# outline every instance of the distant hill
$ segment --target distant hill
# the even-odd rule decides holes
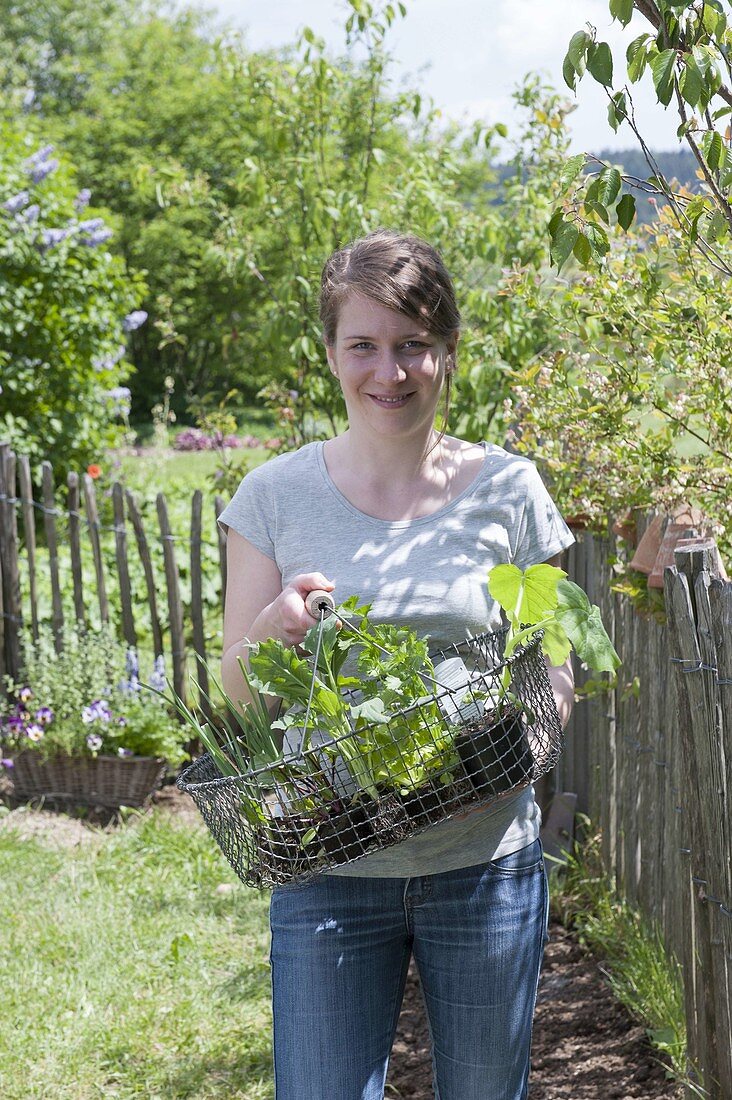
[[[692,152],[687,148],[681,148],[677,151],[659,152],[652,151],[652,155],[665,179],[669,181],[675,180],[683,186],[694,192],[700,191],[700,182],[696,175],[698,165]],[[651,171],[640,149],[633,148],[624,150],[603,150],[595,155],[601,160],[622,168],[623,173],[643,180],[651,176]],[[635,196],[637,211],[637,219],[640,224],[645,224],[653,220],[655,212],[647,197],[638,188],[623,187]]]
[[[700,191],[700,182],[696,176],[697,163],[691,151],[686,148],[681,148],[677,151],[661,152],[652,152],[659,170],[668,181],[676,180],[680,184],[692,191]],[[652,174],[641,151],[635,147],[624,150],[602,150],[594,155],[603,161],[622,168],[623,173],[643,181]],[[648,197],[640,189],[624,186],[624,190],[631,191],[636,201],[638,224],[647,224],[653,220],[656,212]],[[497,165],[496,172],[498,186],[512,175],[513,165]],[[589,165],[588,172],[600,171],[596,166]],[[497,193],[496,202],[501,203],[500,195]]]

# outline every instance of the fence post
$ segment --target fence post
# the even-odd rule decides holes
[[[36,536],[33,491],[33,487],[29,460],[27,456],[20,456],[18,460],[18,472],[23,520],[24,537],[28,566],[29,593],[32,635],[34,640],[38,639],[39,632],[36,577]]]
[[[180,594],[179,579],[172,534],[169,523],[166,499],[163,493],[157,493],[156,501],[165,567],[173,668],[173,686],[176,693],[181,699],[185,699],[185,663],[186,659],[182,604]]]
[[[0,556],[3,562],[1,579],[2,591],[1,607],[3,628],[4,673],[15,679],[19,677],[21,661],[20,632],[22,625],[21,603],[18,562],[18,539],[16,505],[16,457],[8,444],[1,444],[0,449]]]
[[[716,729],[713,677],[718,676],[712,635],[703,622],[710,617],[700,611],[706,596],[704,574],[709,574],[714,543],[702,540],[694,547],[675,551],[676,564],[666,569],[664,580],[672,664],[676,664],[676,684],[684,798],[687,809],[689,888],[689,929],[692,933],[693,957],[685,956],[684,983],[693,987],[693,1002],[687,988],[687,1031],[710,1100],[720,1100],[730,1093],[721,1091],[729,1045],[726,961],[715,948],[718,921],[707,900],[712,889],[722,889],[723,844],[720,851],[720,810],[726,814],[726,807],[718,801],[724,790],[714,791],[720,771],[714,734]]]

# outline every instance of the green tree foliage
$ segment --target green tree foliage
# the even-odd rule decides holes
[[[644,31],[627,44],[626,59],[627,82],[614,91],[616,70],[608,44],[597,41],[595,28],[589,25],[572,37],[564,63],[564,79],[573,92],[587,72],[604,87],[608,98],[608,123],[616,131],[625,125],[633,132],[643,153],[649,175],[643,187],[666,199],[682,232],[700,250],[715,270],[728,277],[732,276],[732,262],[723,245],[732,230],[732,151],[729,147],[729,128],[732,111],[732,68],[730,62],[731,32],[724,0],[609,0],[610,14],[626,28],[636,13],[645,21]],[[608,246],[607,226],[614,220],[626,231],[635,219],[634,197],[621,189],[621,176],[614,164],[602,163],[599,177],[589,182],[580,176],[583,165],[577,157],[567,173],[565,202],[556,211],[550,225],[553,260],[560,269],[571,253],[585,266],[605,256]],[[678,135],[692,152],[703,187],[700,195],[674,187],[674,182],[665,175],[636,122],[631,86],[643,80],[652,83],[658,103],[677,112],[679,118]],[[628,177],[629,183],[640,184],[638,178]]]
[[[729,491],[729,473],[732,462],[732,317],[727,282],[699,262],[698,254],[677,224],[672,211],[666,207],[656,224],[617,239],[600,267],[571,280],[564,291],[544,295],[531,277],[517,276],[516,291],[533,309],[546,308],[558,339],[551,351],[518,375],[515,390],[518,446],[540,460],[566,513],[577,515],[596,529],[603,529],[608,519],[634,507],[668,509],[687,501],[700,506],[713,524],[720,545],[732,550],[732,502]]]
[[[0,55],[0,82],[22,98],[33,94],[32,111],[78,163],[81,183],[120,217],[116,246],[129,264],[145,272],[150,291],[143,304],[152,321],[132,335],[135,412],[145,414],[160,397],[166,375],[176,376],[176,401],[222,395],[234,387],[250,402],[262,388],[281,416],[285,444],[334,429],[343,410],[324,360],[316,312],[319,269],[331,249],[380,224],[421,233],[439,245],[456,276],[465,322],[452,426],[469,435],[502,439],[510,371],[533,359],[548,342],[544,315],[530,315],[502,283],[515,263],[538,269],[549,259],[543,227],[556,194],[566,152],[565,104],[533,78],[517,92],[527,123],[514,142],[510,174],[499,182],[492,167],[502,126],[466,132],[443,124],[432,107],[412,92],[395,93],[390,84],[387,45],[390,27],[404,12],[404,6],[349,0],[343,57],[334,58],[310,30],[282,54],[251,53],[237,36],[217,38],[203,15],[188,11],[172,15],[151,4],[50,0],[41,13],[29,0],[0,0],[8,29]]]
[[[57,459],[60,471],[88,462],[119,435],[113,424],[114,403],[127,392],[118,388],[131,369],[123,360],[127,329],[142,317],[125,320],[143,295],[143,282],[128,275],[122,259],[112,256],[107,243],[114,233],[97,210],[84,209],[88,197],[80,193],[71,167],[21,125],[0,115],[0,145],[3,150],[0,179],[0,436],[38,464],[43,458]]]

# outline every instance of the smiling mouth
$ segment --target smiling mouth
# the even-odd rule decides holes
[[[385,395],[367,394],[374,402],[383,407],[401,407],[412,395],[412,393],[405,393],[407,394],[389,396]]]

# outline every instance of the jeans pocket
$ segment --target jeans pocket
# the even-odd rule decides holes
[[[492,871],[507,876],[527,875],[543,870],[543,850],[539,838],[523,848],[491,861],[489,866]]]

